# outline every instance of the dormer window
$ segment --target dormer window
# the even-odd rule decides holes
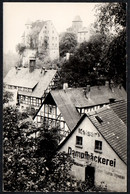
[[[103,122],[102,118],[98,116],[95,116],[95,117],[100,124]]]

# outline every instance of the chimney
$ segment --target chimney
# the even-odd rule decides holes
[[[84,90],[84,94],[87,99],[90,99],[90,85],[87,85],[86,89],[85,87]]]
[[[41,73],[42,74],[44,75],[47,71],[44,66],[43,68],[42,66]]]
[[[16,71],[16,75],[18,72],[18,68],[19,67],[15,66]]]
[[[63,83],[63,90],[66,90],[68,87],[68,83]]]
[[[35,67],[36,60],[35,56],[30,56],[29,59],[29,71],[30,73],[34,71]]]
[[[109,81],[105,81],[105,86],[108,87],[109,87]]]

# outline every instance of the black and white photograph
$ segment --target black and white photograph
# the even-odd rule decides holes
[[[3,2],[3,112],[3,125],[2,184],[2,191],[5,192],[110,192],[127,192],[127,100],[127,35],[127,2],[98,2]]]

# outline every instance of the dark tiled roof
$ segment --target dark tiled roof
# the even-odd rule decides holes
[[[51,91],[51,94],[53,98],[61,112],[69,128],[72,130],[76,124],[80,117],[78,111],[77,113],[76,107],[87,107],[105,103],[109,103],[109,98],[115,97],[117,101],[118,100],[123,98],[125,98],[126,93],[123,88],[121,89],[116,88],[114,93],[113,91],[112,93],[111,89],[107,88],[104,86],[100,87],[100,89],[96,86],[95,86],[91,88],[91,92],[90,96],[92,96],[88,99],[86,98],[83,91],[83,88],[69,88],[65,90],[57,90]],[[119,90],[121,91],[118,91]]]
[[[58,150],[67,142],[79,125],[86,117],[88,117],[92,123],[97,129],[107,142],[110,146],[124,163],[127,164],[127,128],[125,124],[118,116],[111,107],[107,106],[108,107],[101,108],[95,111],[83,115],[77,123],[74,128],[66,138],[62,141],[58,147]],[[126,105],[123,103],[117,103],[116,107],[122,107]],[[100,118],[99,119],[99,121],[98,120],[96,117]],[[121,118],[121,114],[120,112],[120,116]],[[98,122],[100,121],[102,121],[102,122]],[[123,115],[123,112],[122,113]]]
[[[68,93],[63,90],[53,90],[55,91],[51,91],[51,94],[53,98],[59,109],[60,110],[63,117],[66,122],[66,123],[70,130],[72,130],[80,118],[80,116],[75,107],[73,101],[70,97],[70,95],[68,95]]]
[[[127,125],[127,101],[125,100],[121,101],[120,101],[109,105],[111,109],[112,107],[113,110],[123,122]]]
[[[25,87],[33,89],[33,92],[29,92],[19,91],[19,95],[20,94],[31,96],[37,97],[41,98],[51,81],[55,75],[56,74],[56,70],[47,70],[45,74],[41,74],[41,69],[35,69],[33,72],[29,73],[29,69],[27,68],[20,68],[22,69],[18,70],[18,73],[16,73],[16,69],[14,68],[12,68],[8,73],[6,77],[4,79],[4,83],[6,83],[8,85],[16,86],[21,87]]]
[[[118,116],[114,111],[113,109],[109,107],[105,107],[98,110],[98,113],[96,110],[93,114],[92,112],[88,114],[87,114],[89,118],[94,125],[102,135],[104,138],[112,148],[123,161],[127,164],[127,128],[125,124]],[[102,122],[99,122],[97,118],[96,120],[96,116],[102,120]],[[119,107],[123,106],[125,106],[120,104],[119,103]],[[121,117],[121,113],[122,115],[123,113],[124,112],[120,113],[120,117]],[[118,106],[118,105],[116,105],[116,109]]]
[[[88,98],[88,105],[94,105],[98,104],[109,103],[109,99],[113,98],[117,101],[122,100],[127,98],[126,92],[123,87],[119,88],[117,87],[109,88],[109,86],[103,86],[97,87],[99,86],[93,86],[92,88],[91,86],[90,94],[90,98]]]
[[[62,93],[65,95],[68,95],[69,97],[72,101],[75,106],[75,107],[79,107],[79,108],[92,106],[100,104],[109,103],[109,99],[111,98],[115,98],[117,102],[118,101],[121,100],[126,99],[126,93],[122,86],[121,89],[117,88],[117,87],[112,90],[108,87],[107,86],[103,86],[97,87],[99,86],[92,86],[90,90],[90,98],[86,98],[84,94],[84,89],[82,88],[69,88],[65,90],[67,91]],[[57,89],[56,92],[59,92]],[[63,91],[62,89],[61,91]]]

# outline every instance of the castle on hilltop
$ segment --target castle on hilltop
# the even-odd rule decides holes
[[[45,21],[41,21],[39,20],[35,22],[32,22],[28,20],[25,25],[25,30],[21,38],[22,38],[22,41],[21,41],[25,46],[28,49],[34,49],[32,50],[38,49],[38,51],[43,50],[46,48],[48,56],[50,59],[51,60],[58,59],[59,57],[59,36],[51,20]]]

